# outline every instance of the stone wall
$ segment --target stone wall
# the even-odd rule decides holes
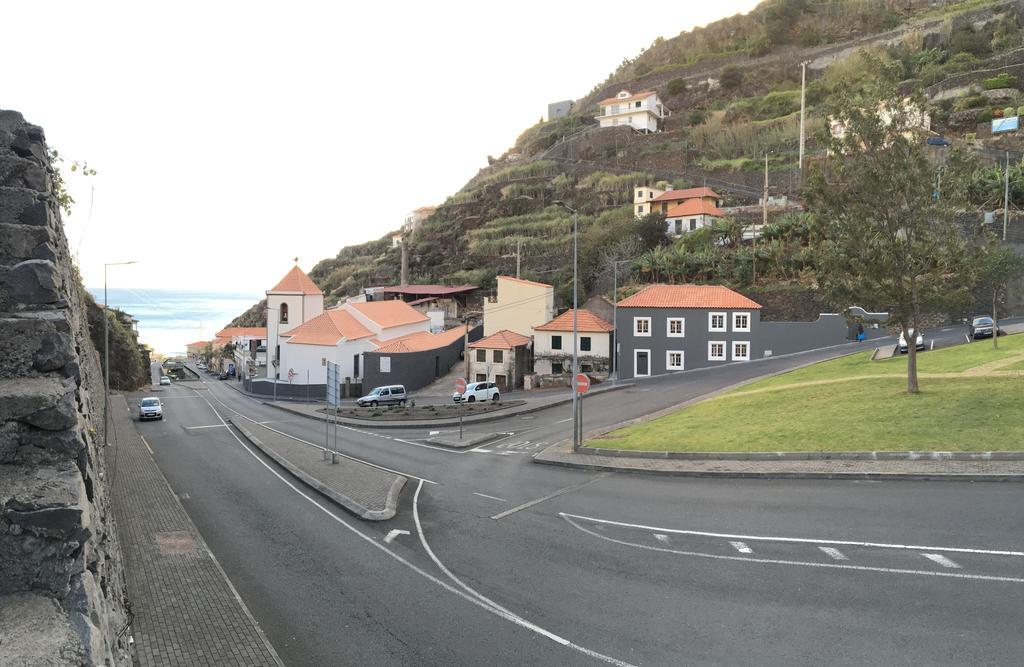
[[[101,447],[103,384],[98,355],[90,341],[81,284],[72,261],[53,190],[52,170],[42,129],[25,122],[18,112],[0,110],[0,655],[14,664],[131,664],[124,578]]]

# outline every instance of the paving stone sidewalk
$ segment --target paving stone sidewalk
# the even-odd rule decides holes
[[[283,664],[209,550],[137,432],[123,396],[112,396],[110,410],[116,444],[105,451],[113,494],[113,506],[125,561],[128,595],[135,618],[131,627],[138,663],[144,667],[163,666],[279,665]]]
[[[238,417],[232,417],[229,421],[254,445],[280,465],[304,482],[354,514],[366,520],[378,521],[392,518],[396,512],[399,495],[408,480],[403,476],[338,454],[333,463],[330,454],[325,460],[323,447],[310,445],[266,427]]]
[[[842,460],[836,459],[765,461],[747,460],[696,460],[632,458],[583,453],[572,454],[570,441],[562,441],[547,448],[533,457],[535,463],[586,469],[697,477],[857,479],[995,481],[1024,481],[1024,460],[874,460],[866,459]]]

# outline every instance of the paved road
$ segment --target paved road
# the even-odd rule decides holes
[[[359,522],[305,488],[240,442],[219,420],[237,413],[308,441],[323,441],[323,425],[260,404],[213,381],[197,392],[178,385],[165,390],[167,420],[140,425],[161,467],[227,573],[287,664],[766,664],[819,663],[1019,664],[1024,645],[1024,489],[1014,484],[901,483],[672,479],[568,470],[529,464],[530,451],[569,434],[568,406],[489,425],[511,435],[475,451],[457,452],[425,446],[422,430],[381,434],[339,429],[341,451],[410,476],[396,519],[372,525]],[[641,410],[668,405],[761,372],[837,353],[830,351],[649,380],[632,389],[595,398],[586,406],[589,424],[615,423]]]

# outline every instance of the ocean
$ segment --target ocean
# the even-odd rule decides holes
[[[157,352],[167,355],[185,355],[187,343],[199,340],[208,340],[232,320],[264,297],[262,293],[221,292],[217,291],[126,288],[108,288],[108,302],[111,307],[118,308],[130,314],[139,321],[139,339]],[[103,304],[103,288],[88,288],[98,303]]]

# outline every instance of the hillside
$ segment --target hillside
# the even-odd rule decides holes
[[[636,259],[627,270],[635,280],[716,281],[760,292],[813,287],[814,256],[806,221],[794,211],[772,211],[764,243],[757,247],[758,285],[751,286],[753,249],[743,242],[743,225],[759,220],[761,213],[736,211],[733,220],[673,242],[656,233],[657,221],[634,221],[631,204],[634,185],[710,186],[723,196],[726,207],[756,204],[762,189],[764,155],[768,153],[770,193],[799,199],[798,148],[801,62],[807,62],[807,155],[810,162],[822,156],[817,139],[826,129],[819,109],[837,87],[858,85],[873,76],[877,62],[902,88],[923,90],[931,101],[932,129],[962,142],[985,163],[990,149],[1020,148],[1014,136],[991,137],[987,121],[1006,107],[1024,106],[1015,78],[1024,79],[1024,0],[969,0],[962,2],[907,0],[770,0],[748,14],[727,18],[667,39],[660,38],[592,88],[565,118],[542,122],[523,131],[510,148],[443,203],[408,242],[410,282],[472,283],[491,288],[495,274],[514,273],[518,256],[524,277],[555,283],[563,301],[571,288],[570,246],[571,216],[555,202],[562,200],[580,211],[582,288],[588,293],[611,291],[611,260]],[[341,250],[335,257],[319,261],[310,274],[332,302],[358,292],[361,287],[399,282],[400,252],[387,237]],[[598,101],[622,91],[654,90],[672,112],[660,133],[641,134],[626,126],[597,128]],[[989,81],[1002,73],[995,91]],[[253,311],[245,321],[259,319]]]

